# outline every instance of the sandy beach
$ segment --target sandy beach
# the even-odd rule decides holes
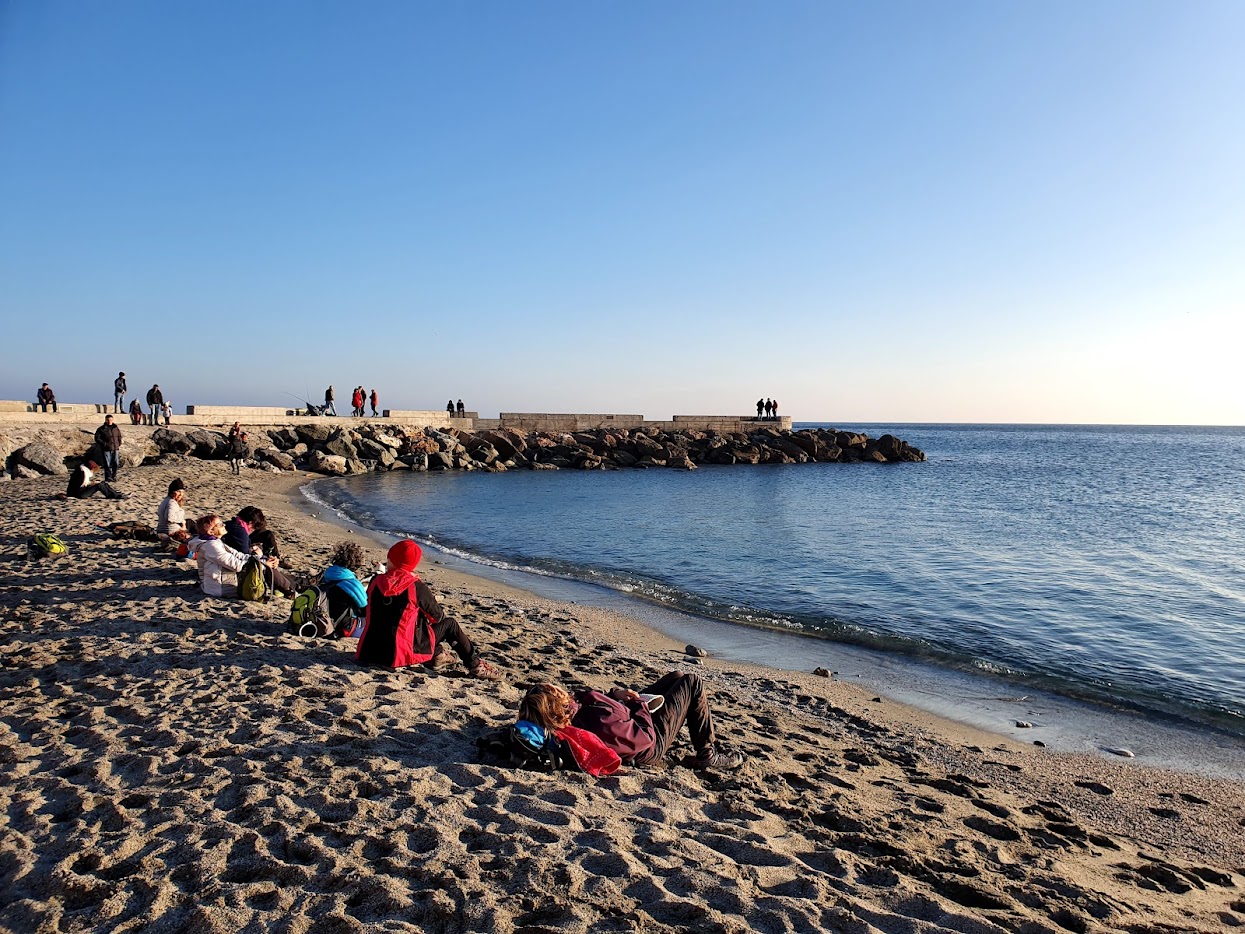
[[[538,680],[589,686],[640,685],[690,661],[680,644],[610,611],[560,604],[426,562],[420,572],[507,678],[501,685],[472,680],[461,669],[382,671],[357,667],[351,642],[305,643],[282,632],[289,600],[262,605],[202,597],[192,567],[147,543],[114,540],[101,525],[132,518],[150,522],[170,479],[185,478],[189,516],[261,505],[297,569],[320,570],[333,544],[351,533],[317,515],[297,490],[309,476],[248,469],[234,478],[224,462],[189,460],[121,472],[127,500],[56,501],[63,479],[0,482],[5,548],[0,590],[0,757],[7,780],[0,785],[0,929],[7,931],[540,931],[1148,932],[1219,931],[1245,926],[1245,790],[1240,783],[1042,749],[961,726],[840,682],[707,658],[696,668],[709,685],[720,738],[748,760],[737,773],[698,773],[679,765],[688,745],[662,770],[626,770],[608,778],[520,771],[477,760],[475,738],[512,720],[521,691]],[[40,531],[56,531],[71,544],[70,558],[28,564],[24,541]],[[367,540],[374,561],[383,557],[384,542]]]

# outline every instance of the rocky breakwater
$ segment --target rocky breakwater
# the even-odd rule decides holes
[[[318,422],[251,433],[252,465],[276,471],[301,469],[326,475],[348,475],[391,470],[514,470],[661,468],[692,469],[704,465],[880,462],[885,463],[924,461],[924,452],[889,434],[873,439],[861,434],[830,429],[785,430],[764,426],[747,433],[610,429],[554,434],[503,429],[473,432],[376,424],[355,426]],[[225,459],[228,448],[227,435],[215,430],[156,428],[148,438],[128,438],[122,452],[122,466],[175,461],[179,458]],[[64,474],[69,466],[93,454],[91,434],[84,432],[43,433],[19,446],[4,438],[6,460],[15,477]]]

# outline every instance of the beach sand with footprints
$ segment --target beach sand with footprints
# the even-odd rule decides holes
[[[610,778],[519,771],[476,759],[476,736],[512,721],[521,691],[533,682],[641,686],[666,671],[691,664],[681,645],[610,612],[559,604],[425,562],[420,571],[508,679],[499,685],[473,680],[458,669],[367,670],[354,664],[352,643],[305,643],[282,632],[289,600],[260,605],[201,597],[190,565],[141,542],[115,540],[97,526],[131,518],[150,521],[170,479],[185,477],[189,515],[261,505],[297,568],[317,571],[345,530],[313,515],[296,488],[308,478],[249,470],[235,479],[224,462],[183,462],[122,472],[127,501],[55,501],[63,479],[0,483],[0,764],[0,929],[7,931],[540,931],[1149,932],[1221,931],[1245,925],[1245,790],[1240,783],[1148,768],[1129,762],[1055,753],[957,725],[835,681],[708,658],[701,665],[722,741],[748,759],[737,773],[698,773],[678,765],[688,746],[664,770],[625,770]],[[57,531],[71,544],[70,558],[27,564],[24,540],[40,531]],[[367,541],[374,561],[383,557],[384,542]]]

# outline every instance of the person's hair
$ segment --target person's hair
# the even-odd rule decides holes
[[[185,482],[180,478],[176,478],[170,482],[168,489],[168,495],[171,496],[176,492],[185,489]]]
[[[211,525],[219,519],[219,514],[206,514],[198,519],[195,524],[199,534],[208,534],[208,530]]]
[[[265,516],[260,508],[253,506],[245,506],[237,512],[237,517],[245,522],[255,530],[265,523]]]
[[[106,421],[112,419],[114,415],[110,413],[105,416]]]
[[[99,466],[94,460],[88,459],[85,461],[85,465],[88,469],[93,471],[98,469]]]
[[[555,684],[543,683],[531,688],[520,703],[518,713],[519,719],[528,720],[546,729],[555,730],[569,725],[571,718],[571,697],[565,690]]]
[[[366,566],[367,561],[364,549],[357,543],[350,541],[343,541],[336,545],[330,559],[330,564],[358,571]]]

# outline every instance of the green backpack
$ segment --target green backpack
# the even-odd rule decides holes
[[[271,598],[272,588],[270,581],[270,571],[265,563],[257,556],[253,556],[247,560],[242,570],[238,572],[238,595],[243,600],[257,602],[266,602]]]
[[[27,553],[28,559],[39,560],[67,556],[69,546],[59,537],[50,533],[39,533],[27,540]]]

